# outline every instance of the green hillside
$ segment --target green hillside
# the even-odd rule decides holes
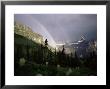
[[[17,34],[14,34],[14,43],[18,45],[28,46],[26,45],[33,47],[40,45],[41,44],[37,44],[31,40],[30,40],[27,38]]]
[[[14,75],[17,76],[34,76],[38,75],[51,76],[62,76],[66,75],[75,76],[96,75],[96,66],[93,66],[97,63],[94,59],[94,57],[92,61],[90,61],[89,59],[85,59],[81,61],[77,57],[76,55],[73,59],[73,57],[66,54],[62,51],[56,52],[57,51],[53,52],[52,53],[51,49],[47,49],[49,48],[45,45],[39,44],[34,42],[23,36],[16,34],[14,34]]]
[[[15,76],[17,73],[17,71],[21,71],[17,69],[20,67],[20,63],[21,59],[24,59],[25,61],[25,63],[29,63],[40,64],[44,64],[45,62],[50,60],[50,57],[52,61],[52,58],[50,56],[54,55],[54,53],[46,47],[41,44],[38,44],[34,42],[31,40],[29,40],[29,39],[17,34],[14,34],[14,62],[15,66],[14,64],[15,68],[14,66],[15,70]]]

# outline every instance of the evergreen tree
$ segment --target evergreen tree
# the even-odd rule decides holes
[[[45,41],[45,46],[49,45],[48,44],[47,38]]]
[[[75,52],[75,59],[79,58],[78,57],[76,51]]]
[[[62,54],[66,53],[65,52],[65,49],[63,44]]]
[[[47,49],[48,44],[48,40],[46,38],[45,43],[45,47],[44,51],[45,49],[44,53],[45,57],[44,55],[44,60],[46,60],[47,62],[48,58],[48,47]]]

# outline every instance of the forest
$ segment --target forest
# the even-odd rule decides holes
[[[45,40],[45,45],[39,44],[37,44],[31,40],[28,39],[20,35],[16,34],[14,34],[14,75],[17,76],[96,76],[97,74],[97,55],[93,52],[90,53],[90,56],[82,58],[80,58],[77,56],[77,52],[75,52],[75,56],[73,58],[72,54],[68,55],[69,54],[66,54],[64,50],[65,50],[64,45],[62,51],[56,51],[55,49],[54,53],[51,49],[48,48],[48,39]]]

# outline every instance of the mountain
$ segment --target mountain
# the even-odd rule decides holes
[[[43,36],[37,33],[33,32],[31,28],[27,26],[17,22],[14,22],[14,33],[22,36],[36,43],[37,44],[42,44],[44,46],[45,45],[45,41],[43,40]],[[53,52],[56,50],[48,44],[48,48]]]
[[[14,25],[14,33],[25,37],[31,40],[36,43],[40,44],[44,44],[43,40],[43,36],[37,33],[34,33],[32,30],[32,29],[25,25],[15,22]]]

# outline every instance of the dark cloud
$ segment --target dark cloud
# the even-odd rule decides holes
[[[45,31],[40,29],[44,29],[48,31],[48,32],[52,37],[55,41],[56,42],[62,41],[65,42],[72,42],[80,39],[81,35],[84,35],[85,36],[87,40],[95,39],[96,41],[97,37],[97,15],[95,14],[16,14],[15,17],[15,21],[18,21],[22,23],[31,27],[33,31],[37,32],[41,34],[46,37],[49,37],[45,35],[48,35],[44,33],[43,35],[43,31]]]

